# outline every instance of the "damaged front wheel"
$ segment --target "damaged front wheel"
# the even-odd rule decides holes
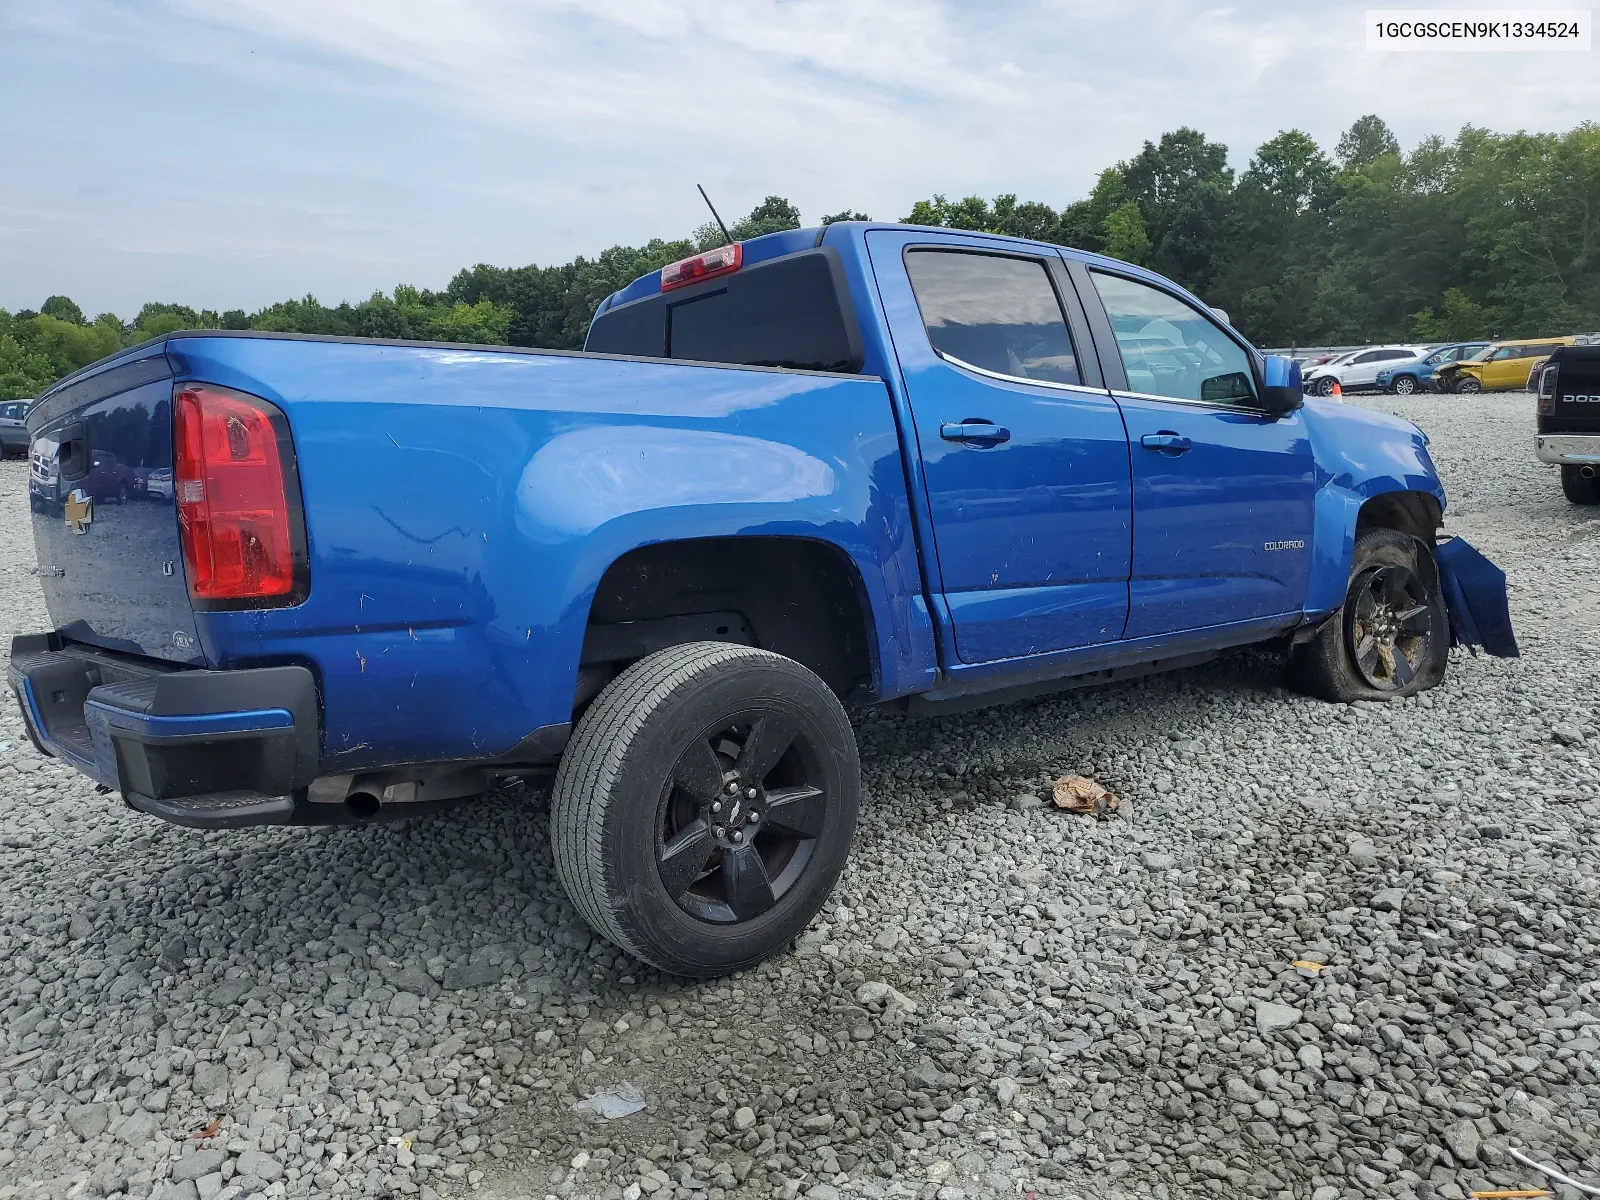
[[[1308,694],[1340,702],[1408,696],[1441,682],[1447,662],[1449,638],[1448,616],[1438,587],[1438,575],[1425,547],[1415,539],[1390,529],[1375,529],[1356,539],[1350,582],[1342,609],[1323,624],[1312,638],[1294,649],[1289,664],[1290,684]]]

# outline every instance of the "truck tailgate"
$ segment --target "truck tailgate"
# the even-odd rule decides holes
[[[29,501],[43,593],[54,628],[66,639],[110,650],[201,666],[204,660],[186,584],[173,487],[172,372],[161,345],[130,352],[48,394],[30,415]]]

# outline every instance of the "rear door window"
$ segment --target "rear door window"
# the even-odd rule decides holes
[[[1045,265],[1037,259],[945,250],[908,249],[904,261],[932,349],[948,361],[1011,378],[1065,384],[1081,383],[1076,353],[1059,300]]]

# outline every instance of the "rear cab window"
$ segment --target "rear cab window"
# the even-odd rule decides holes
[[[910,248],[905,253],[906,268],[932,349],[948,362],[987,373],[1025,381],[1072,385],[1081,384],[1077,355],[1060,302],[1046,266],[1038,259],[952,249]]]
[[[600,353],[858,374],[862,367],[863,353],[859,328],[837,251],[821,247],[742,267],[733,273],[671,291],[648,296],[599,312],[590,329],[584,350]]]

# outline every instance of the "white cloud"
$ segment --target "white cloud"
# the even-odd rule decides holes
[[[46,291],[69,289],[87,306],[123,309],[154,296],[247,307],[312,288],[325,298],[358,297],[403,278],[434,287],[467,262],[559,261],[609,244],[684,233],[705,218],[692,184],[703,182],[727,215],[741,213],[770,191],[791,197],[809,219],[847,205],[892,219],[930,193],[1014,193],[1060,205],[1085,193],[1100,169],[1183,123],[1231,145],[1236,166],[1277,130],[1298,125],[1329,145],[1356,115],[1376,110],[1408,141],[1473,122],[1497,128],[1566,128],[1600,108],[1600,79],[1581,69],[1554,73],[1540,56],[1382,56],[1364,50],[1363,4],[1281,5],[1252,0],[1210,9],[1176,0],[1020,0],[973,5],[947,0],[248,0],[149,0],[137,7],[86,0],[0,15],[0,97],[11,111],[45,114],[19,137],[0,196],[0,305],[36,304]]]

